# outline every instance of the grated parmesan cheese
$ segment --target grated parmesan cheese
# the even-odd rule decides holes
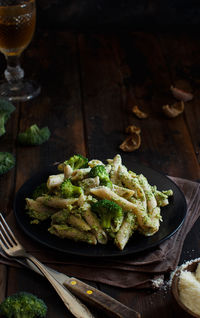
[[[194,313],[200,315],[200,264],[198,264],[197,269],[195,273],[190,272],[186,270],[181,270],[179,278],[179,284],[178,286],[180,299],[184,305]]]
[[[196,278],[200,283],[200,263],[199,263],[196,270]]]

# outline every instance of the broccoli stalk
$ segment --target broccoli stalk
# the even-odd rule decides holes
[[[109,175],[106,170],[104,166],[102,165],[97,165],[93,167],[90,171],[88,177],[94,178],[98,176],[100,180],[100,184],[104,186],[110,187],[110,188],[112,187],[112,183],[109,177]]]
[[[15,158],[11,153],[5,152],[0,152],[0,175],[3,174],[7,172],[15,166]]]
[[[34,125],[30,126],[26,131],[18,134],[18,142],[23,145],[28,146],[33,146],[40,145],[47,141],[48,140],[50,136],[50,132],[47,126],[40,129],[35,123]]]
[[[79,154],[75,155],[69,158],[69,159],[58,165],[58,170],[63,171],[64,167],[64,166],[69,165],[70,165],[73,170],[79,169],[82,168],[87,168],[88,166],[88,159]]]
[[[62,197],[67,198],[74,197],[78,197],[83,193],[83,189],[82,191],[81,187],[76,186],[71,183],[70,179],[65,179],[67,180],[64,180],[60,186],[60,190],[61,190]]]
[[[0,305],[0,315],[7,318],[28,318],[45,317],[47,312],[47,307],[43,300],[42,300],[38,298],[34,295],[30,293],[24,292],[20,292],[7,297]]]
[[[93,212],[94,212],[99,216],[101,223],[101,225],[104,229],[114,231],[112,232],[117,232],[119,229],[122,223],[123,219],[123,213],[122,209],[119,205],[112,201],[105,199],[104,199],[96,202],[97,203],[92,203],[91,207]]]
[[[13,104],[6,100],[2,99],[0,99],[0,136],[1,136],[6,133],[5,126],[5,125],[9,118],[12,112],[14,112],[15,108]]]

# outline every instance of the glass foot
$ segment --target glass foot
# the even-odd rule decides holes
[[[23,80],[19,82],[21,83],[10,83],[6,82],[0,85],[0,96],[7,99],[11,101],[26,101],[31,99],[39,95],[41,88],[37,83],[31,80],[27,81]]]

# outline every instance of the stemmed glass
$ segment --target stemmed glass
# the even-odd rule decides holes
[[[0,85],[0,96],[8,99],[12,101],[25,101],[37,96],[40,92],[40,87],[33,81],[24,79],[24,72],[20,65],[20,56],[21,54],[31,41],[34,33],[36,21],[36,9],[35,0],[0,0],[0,51],[5,55],[7,62],[7,67],[4,73],[7,82]]]

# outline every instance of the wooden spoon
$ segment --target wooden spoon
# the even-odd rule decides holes
[[[187,271],[195,272],[199,263],[200,263],[200,259],[198,259],[187,263],[189,264],[184,267],[179,267],[175,272],[172,281],[171,290],[174,297],[176,301],[182,309],[192,316],[198,318],[200,318],[200,315],[197,314],[193,312],[181,302],[179,294],[178,283],[179,285],[179,277],[182,270]]]

